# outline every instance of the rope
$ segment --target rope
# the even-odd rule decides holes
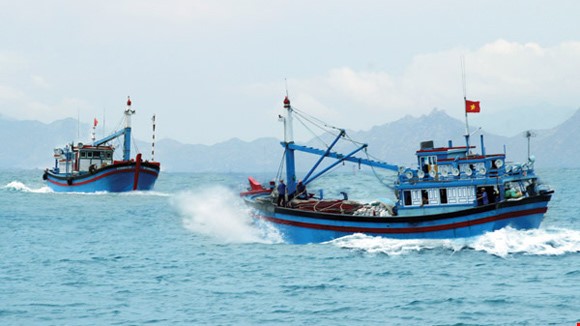
[[[133,136],[133,132],[131,135],[131,142],[135,148],[135,153],[139,153],[139,149],[138,148],[137,143],[134,138]]]
[[[291,108],[299,115],[303,116],[304,119],[308,120],[312,123],[316,125],[321,125],[325,127],[331,129],[340,130],[342,129],[331,125],[329,125],[323,121],[317,118],[299,110],[294,107]],[[315,120],[317,123],[310,121],[311,120]]]
[[[392,190],[395,190],[395,188],[389,184],[386,183],[380,178],[375,169],[374,166],[370,165],[373,174],[378,181],[386,187]],[[365,149],[365,154],[367,157],[367,159],[371,159],[371,157]]]
[[[283,151],[282,157],[280,161],[279,167],[276,176],[276,180],[280,180],[282,175],[282,171],[284,166],[284,160],[286,152],[286,150]]]

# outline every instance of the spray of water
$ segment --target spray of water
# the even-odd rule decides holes
[[[454,251],[469,250],[481,251],[504,258],[514,254],[535,255],[562,255],[570,253],[580,253],[580,231],[565,229],[550,229],[516,230],[509,227],[473,238],[446,240],[400,240],[357,234],[337,239],[328,243],[342,248],[360,250],[371,253],[381,253],[393,256],[435,249],[442,249]]]
[[[559,228],[547,229],[517,230],[510,228],[505,228],[494,232],[489,233],[477,238],[470,244],[470,248],[503,257],[513,254],[544,255],[561,255],[569,253],[580,253],[580,231]]]
[[[22,192],[37,193],[51,193],[52,191],[49,187],[45,186],[35,189],[33,189],[27,186],[23,183],[18,181],[13,181],[2,187],[5,189],[12,191]]]
[[[262,223],[255,223],[250,217],[249,210],[244,206],[239,197],[230,190],[224,187],[217,186],[194,193],[190,192],[177,195],[172,202],[183,218],[183,225],[193,232],[210,236],[221,241],[229,243],[278,243],[282,242],[282,237],[276,229],[269,225]]]
[[[169,197],[172,195],[169,193],[160,192],[158,191],[147,190],[143,191],[132,191],[120,193],[121,196],[140,197],[140,196],[149,197]]]

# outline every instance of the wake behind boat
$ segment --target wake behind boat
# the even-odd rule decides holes
[[[466,146],[454,146],[450,140],[446,147],[435,147],[433,141],[423,142],[416,152],[417,167],[409,168],[356,156],[360,151],[368,149],[365,143],[346,155],[331,151],[340,139],[346,139],[346,132],[342,129],[331,144],[324,150],[295,144],[293,138],[293,114],[299,114],[286,98],[284,102],[285,117],[281,117],[285,128],[285,138],[283,142],[286,174],[285,185],[281,179],[277,187],[273,181],[266,188],[250,176],[250,186],[247,191],[240,194],[246,203],[251,207],[254,218],[271,222],[283,233],[286,241],[293,243],[322,242],[357,233],[403,239],[418,238],[455,238],[476,236],[510,226],[516,229],[538,228],[542,221],[553,192],[549,187],[541,184],[534,170],[534,158],[530,156],[527,163],[507,165],[505,154],[489,154],[485,153],[484,138],[481,134],[481,153],[475,154],[469,140],[470,135],[467,120],[467,113],[479,111],[479,103],[466,100]],[[340,199],[326,199],[307,192],[305,187],[344,161],[396,172],[396,179],[390,187],[395,195],[393,200],[379,200],[369,203],[347,199],[346,194]],[[295,163],[295,150],[320,156],[311,169],[297,182]],[[320,164],[326,157],[337,160],[315,174]],[[380,193],[377,198],[386,196]]]
[[[97,192],[101,191],[112,192],[123,192],[137,190],[151,190],[156,182],[160,169],[160,163],[153,161],[144,161],[140,152],[131,160],[131,116],[136,113],[131,108],[131,102],[130,97],[127,102],[127,107],[124,112],[125,128],[102,139],[95,141],[93,129],[93,142],[89,145],[79,143],[75,146],[72,142],[63,148],[56,148],[54,152],[55,166],[51,169],[46,169],[42,177],[52,190],[58,192]],[[114,160],[113,154],[116,148],[109,142],[123,136],[123,160]],[[153,131],[155,128],[155,123],[153,119]],[[96,128],[96,119],[93,127]]]

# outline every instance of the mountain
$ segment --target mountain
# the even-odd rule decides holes
[[[53,122],[54,123],[46,124],[36,121],[22,120],[13,120],[2,116],[0,119],[0,137],[1,141],[0,152],[0,168],[42,168],[47,167],[53,164],[52,156],[52,152],[55,147],[60,147],[77,139],[88,139],[90,134],[86,131],[91,127],[85,124],[78,125],[77,120],[70,118]]]
[[[271,169],[279,165],[279,160],[282,154],[278,139],[273,138],[262,138],[249,143],[238,139],[232,139],[212,146],[202,145],[183,144],[173,140],[166,139],[159,141],[156,145],[156,157],[161,160],[163,169],[169,171],[215,172],[263,171]]]
[[[155,158],[161,162],[163,171],[181,172],[277,172],[283,157],[283,151],[277,138],[262,138],[249,142],[234,138],[211,146],[196,144],[184,144],[174,140],[164,139],[157,142]],[[452,118],[443,111],[435,109],[428,114],[418,117],[407,116],[397,121],[376,126],[364,131],[348,131],[349,138],[369,144],[368,151],[372,158],[394,164],[409,166],[416,166],[415,152],[423,141],[433,140],[436,147],[446,146],[451,139],[454,146],[464,146],[465,125],[463,121]],[[78,126],[75,119],[66,119],[47,124],[34,121],[19,121],[0,116],[0,135],[2,142],[0,149],[0,168],[44,168],[52,165],[52,149],[57,146],[61,146],[75,139],[88,139],[90,126],[84,125]],[[531,152],[536,158],[536,167],[580,167],[580,109],[571,118],[555,128],[543,130],[535,130],[531,139]],[[472,135],[470,144],[480,148],[480,134],[485,135],[485,146],[487,153],[503,153],[506,148],[508,161],[525,162],[527,158],[527,140],[524,136],[524,131],[514,137],[506,137],[487,133],[484,127],[471,126]],[[297,170],[307,170],[317,157],[297,152],[298,163]],[[137,141],[136,148],[141,149],[145,157],[149,157],[150,143]],[[335,150],[345,153],[350,152],[354,147],[340,141]],[[305,145],[322,148],[319,139],[313,139]],[[78,130],[85,131],[78,137]],[[324,142],[329,143],[332,139],[326,138]]]

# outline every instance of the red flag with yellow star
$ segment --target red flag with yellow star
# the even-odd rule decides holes
[[[465,100],[466,113],[479,113],[480,111],[480,103],[479,101],[475,101]]]

